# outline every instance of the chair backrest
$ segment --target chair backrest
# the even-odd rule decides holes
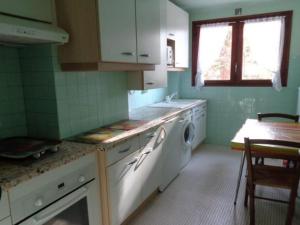
[[[294,154],[289,154],[277,153],[273,151],[271,152],[269,148],[265,147],[264,149],[264,145],[272,145],[272,147],[276,147],[276,146],[280,147],[285,146],[283,147],[295,148],[300,149],[300,142],[294,142],[277,140],[257,139],[252,139],[246,138],[244,139],[245,143],[245,148],[247,164],[248,172],[248,178],[249,176],[251,182],[249,183],[252,183],[253,175],[254,162],[251,158],[255,157],[267,159],[276,159],[289,160],[294,162],[297,164],[292,168],[284,168],[289,172],[295,174],[299,178],[294,178],[299,181],[300,173],[300,155]],[[277,166],[274,167],[283,167],[279,165]]]
[[[299,115],[294,115],[279,113],[259,113],[258,112],[257,117],[260,122],[263,118],[283,118],[287,119],[292,120],[296,123],[298,123],[299,119]]]

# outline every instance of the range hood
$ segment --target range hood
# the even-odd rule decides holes
[[[13,44],[27,44],[50,43],[63,44],[68,42],[69,36],[64,30],[54,25],[47,23],[30,20],[2,14],[0,14],[0,42],[4,43]]]

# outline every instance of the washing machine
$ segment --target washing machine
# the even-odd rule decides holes
[[[183,112],[180,118],[179,122],[181,125],[180,130],[179,128],[181,142],[180,143],[180,156],[181,154],[180,167],[181,169],[185,167],[189,162],[191,160],[191,156],[193,141],[195,137],[195,125],[193,124],[192,115],[192,110],[188,110],[188,111]]]

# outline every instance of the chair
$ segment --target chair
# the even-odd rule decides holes
[[[295,115],[279,113],[257,113],[257,117],[258,121],[262,121],[263,118],[281,118],[291,120],[295,122],[296,123],[298,123],[299,119],[299,115]],[[256,158],[255,160],[256,164],[264,164],[264,159],[262,158]],[[287,167],[290,165],[290,161],[286,161],[288,162],[285,162]]]
[[[264,145],[285,146],[295,148],[300,148],[300,143],[276,140],[257,140],[253,139],[245,138],[245,149],[247,164],[247,180],[244,204],[246,208],[248,205],[248,196],[250,199],[250,225],[255,225],[255,210],[254,203],[256,198],[284,203],[288,203],[288,213],[286,219],[286,225],[291,225],[292,223],[294,213],[300,174],[300,156],[296,155],[277,153],[271,152],[267,149],[261,148],[253,148],[253,145]],[[265,186],[276,188],[282,188],[290,190],[290,194],[289,201],[285,201],[257,196],[255,194],[255,189],[256,185],[260,185]],[[292,168],[283,167],[280,165],[275,165],[257,164],[253,163],[253,157],[259,157],[271,159],[276,159],[291,160],[295,162],[295,166]]]
[[[263,118],[283,118],[287,119],[292,120],[296,123],[298,123],[299,119],[299,115],[294,115],[278,113],[258,113],[257,116],[258,120],[261,121],[262,121]]]

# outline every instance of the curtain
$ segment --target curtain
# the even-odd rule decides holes
[[[228,32],[228,23],[214,23],[212,24],[204,24],[200,26],[199,43],[197,65],[197,69],[195,79],[195,88],[199,90],[203,89],[204,83],[204,75],[207,70],[208,70],[212,63],[219,55],[223,46],[223,42],[218,40],[225,40],[226,36]],[[209,46],[206,44],[211,41],[215,42],[213,49],[211,49],[211,45]],[[217,40],[210,40],[213,38],[212,37]],[[206,54],[209,53],[211,54]]]
[[[260,64],[264,66],[264,68],[272,73],[272,82],[273,88],[277,91],[281,91],[282,87],[281,76],[281,67],[283,56],[284,39],[285,27],[285,17],[283,16],[277,16],[279,17],[259,18],[261,19],[246,20],[245,23],[244,30],[244,34],[248,34],[246,33],[252,29],[252,32],[258,31],[260,26],[262,29],[265,25],[266,28],[272,26],[273,28],[274,36],[273,36],[276,43],[274,43],[272,50],[273,53],[274,51],[274,56],[277,57],[277,60],[269,60],[265,59],[259,60],[259,57],[257,57],[257,62],[258,60]]]

